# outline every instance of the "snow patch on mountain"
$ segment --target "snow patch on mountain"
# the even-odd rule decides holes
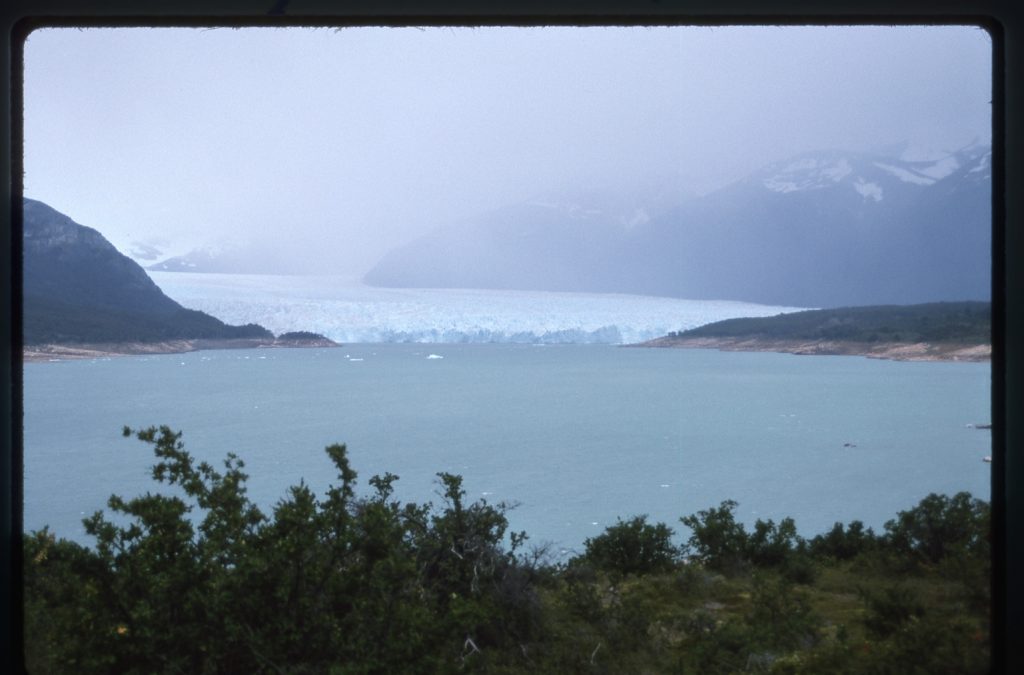
[[[876,161],[874,165],[898,178],[902,181],[919,185],[931,185],[935,183],[936,179],[913,172],[907,169]]]
[[[637,208],[629,218],[620,220],[626,229],[632,229],[636,227],[641,226],[649,222],[651,218],[646,209],[642,208]]]
[[[830,159],[820,159],[811,157],[797,160],[787,164],[775,173],[763,179],[763,185],[770,190],[781,193],[824,188],[833,185],[852,173],[853,169],[848,161],[844,157],[838,160]]]
[[[978,164],[968,171],[969,174],[986,171],[990,169],[991,165],[991,151],[988,151],[980,157]],[[987,173],[984,177],[988,177]]]
[[[863,178],[858,178],[853,185],[854,189],[866,199],[871,198],[876,202],[880,202],[883,197],[883,190],[877,183],[865,181]]]
[[[948,156],[925,168],[917,169],[917,173],[939,180],[948,176],[955,172],[961,166],[955,156]]]

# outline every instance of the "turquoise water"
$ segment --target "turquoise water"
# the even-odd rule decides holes
[[[321,492],[334,479],[324,445],[346,442],[363,487],[374,473],[396,472],[398,498],[438,502],[436,472],[461,473],[469,497],[519,502],[510,515],[513,529],[528,531],[533,542],[549,541],[571,550],[621,517],[643,513],[676,527],[680,517],[734,498],[740,519],[794,517],[803,535],[814,535],[838,521],[859,519],[876,528],[930,492],[968,491],[987,500],[990,487],[990,432],[967,427],[990,419],[990,364],[891,362],[852,357],[623,348],[599,345],[418,345],[366,344],[333,349],[216,351],[25,365],[25,530],[49,526],[59,535],[87,543],[80,519],[103,507],[111,492],[130,497],[151,489],[149,447],[120,435],[121,426],[167,425],[183,430],[186,446],[196,457],[218,461],[231,450],[246,460],[251,498],[269,509],[299,479]]]

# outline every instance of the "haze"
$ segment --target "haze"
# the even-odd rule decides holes
[[[431,229],[484,211],[559,191],[595,190],[616,193],[653,189],[683,198],[716,189],[774,160],[821,148],[866,151],[908,142],[914,152],[950,151],[974,141],[991,141],[991,40],[977,27],[734,27],[590,28],[100,29],[42,29],[31,34],[25,46],[25,193],[98,230],[124,252],[155,259],[201,246],[246,244],[275,255],[287,270],[360,276],[389,250]]]

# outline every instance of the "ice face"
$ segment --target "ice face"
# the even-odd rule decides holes
[[[300,330],[317,332],[341,343],[390,342],[450,343],[473,342],[562,343],[634,343],[728,318],[771,315],[800,309],[721,300],[703,301],[632,295],[460,289],[402,289],[367,287],[334,277],[315,277],[149,272],[165,293],[188,308],[200,309],[230,324],[259,323],[276,334]]]

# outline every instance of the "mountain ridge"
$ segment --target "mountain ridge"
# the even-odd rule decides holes
[[[524,204],[501,211],[518,217],[518,222],[502,221],[491,212],[472,223],[437,230],[388,253],[363,279],[376,286],[448,287],[628,293],[699,299],[729,299],[760,303],[817,307],[989,299],[990,293],[991,223],[991,148],[975,143],[939,158],[915,159],[833,150],[805,153],[769,165],[721,189],[682,202],[628,228],[599,227],[588,229],[567,218],[536,219]]]
[[[268,330],[255,324],[232,326],[202,312],[185,308],[164,294],[139,265],[121,253],[96,230],[79,224],[66,215],[39,201],[25,198],[23,202],[24,281],[23,288],[23,341],[25,345],[134,342],[153,343],[174,340],[203,339],[209,340],[274,339]]]

